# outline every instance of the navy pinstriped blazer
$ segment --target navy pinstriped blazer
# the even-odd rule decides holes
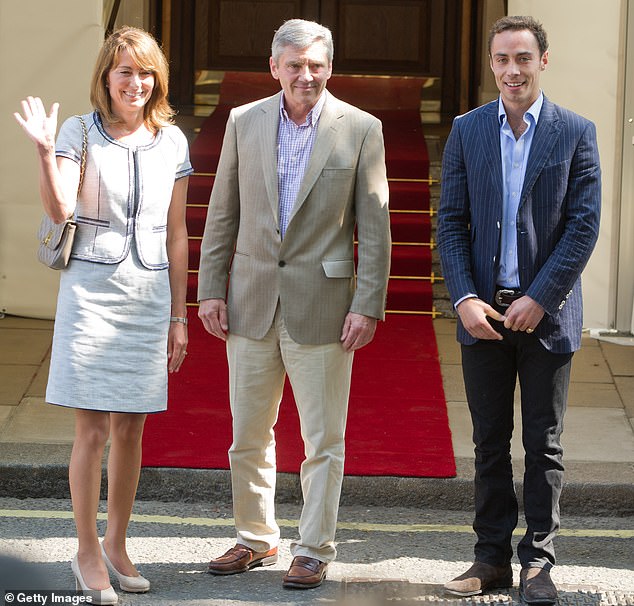
[[[547,313],[534,331],[547,349],[556,353],[572,352],[580,347],[582,320],[581,274],[598,239],[601,193],[601,179],[595,127],[592,122],[551,102],[545,97],[531,146],[516,224],[518,232],[518,261],[521,290],[540,304]],[[500,255],[503,194],[498,99],[455,119],[444,150],[437,238],[444,276],[453,303],[471,292],[490,304],[493,300]],[[467,345],[477,342],[458,321],[457,339]]]

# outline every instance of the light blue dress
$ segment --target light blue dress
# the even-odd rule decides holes
[[[146,209],[153,220],[165,221],[172,190],[151,193],[152,185],[165,178],[166,162],[172,163],[168,184],[192,173],[186,138],[176,126],[166,127],[159,132],[152,143],[144,147],[132,148],[110,138],[102,127],[98,114],[84,116],[88,129],[88,156],[84,181],[76,210],[78,233],[69,265],[61,273],[46,401],[56,405],[107,412],[150,413],[166,410],[167,404],[167,339],[171,306],[171,300],[166,249],[166,228],[154,228],[149,236],[140,232],[144,219],[139,209]],[[79,161],[81,152],[81,129],[77,118],[70,118],[62,125],[56,144],[56,154]],[[156,204],[167,206],[157,212]]]

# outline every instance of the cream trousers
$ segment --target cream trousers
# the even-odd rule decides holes
[[[329,562],[336,557],[335,535],[344,464],[344,441],[353,354],[345,352],[340,343],[321,345],[301,345],[291,339],[277,310],[273,326],[261,341],[230,334],[227,341],[231,408],[233,420],[233,443],[229,451],[232,481],[234,513],[238,542],[258,551],[265,551],[278,545],[280,533],[275,517],[275,503],[276,459],[274,426],[276,422],[286,374],[289,378],[299,414],[305,457],[301,466],[300,475],[304,503],[299,524],[299,540],[292,543],[290,552]]]

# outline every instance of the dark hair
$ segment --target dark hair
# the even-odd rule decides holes
[[[172,123],[174,112],[167,99],[168,91],[168,63],[158,44],[151,34],[138,28],[124,26],[110,35],[104,42],[97,59],[91,83],[90,97],[94,108],[98,110],[103,120],[108,123],[116,123],[121,120],[112,113],[110,96],[107,89],[107,80],[109,71],[118,65],[121,54],[126,50],[138,66],[153,73],[155,82],[151,97],[144,108],[144,117],[146,125],[153,131]]]
[[[500,19],[494,23],[489,32],[488,41],[488,51],[490,56],[492,44],[494,36],[507,30],[515,31],[528,30],[535,36],[541,56],[548,50],[548,46],[547,35],[542,24],[531,16],[507,16]]]

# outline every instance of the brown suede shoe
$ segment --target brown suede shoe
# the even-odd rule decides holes
[[[318,587],[325,580],[327,567],[328,564],[317,559],[304,556],[295,556],[289,569],[283,580],[283,587],[287,588],[304,589],[308,589]]]
[[[520,596],[525,603],[530,604],[554,604],[557,600],[557,590],[547,570],[535,567],[523,568],[520,572],[520,583],[519,588],[520,592]]]
[[[444,585],[444,589],[449,593],[463,597],[478,595],[489,589],[511,587],[513,584],[513,573],[510,565],[499,567],[476,561],[466,572]]]
[[[265,552],[257,552],[241,544],[236,544],[223,555],[211,561],[208,566],[208,572],[217,575],[230,575],[245,572],[255,567],[271,565],[277,563],[277,546]]]

